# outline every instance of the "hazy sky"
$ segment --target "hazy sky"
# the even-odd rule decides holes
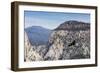
[[[51,29],[55,29],[57,27],[62,23],[69,20],[75,20],[79,21],[88,22],[89,24],[90,20],[90,14],[80,13],[71,13],[57,12],[49,12],[35,11],[24,11],[25,22],[24,20],[25,24],[25,28],[33,26],[41,26],[45,28]]]

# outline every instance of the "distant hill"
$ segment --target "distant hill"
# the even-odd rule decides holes
[[[70,30],[74,31],[81,30],[86,30],[90,29],[90,23],[87,23],[78,21],[70,20],[71,21],[66,21],[58,26],[55,30]]]
[[[25,29],[25,30],[29,38],[30,43],[33,45],[40,45],[47,44],[51,31],[51,30],[44,28],[40,26],[34,26],[26,28]]]

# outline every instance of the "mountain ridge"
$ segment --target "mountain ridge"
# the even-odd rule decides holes
[[[71,20],[70,21],[66,21],[61,24],[55,29],[53,30],[73,30],[71,31],[75,30],[74,31],[82,30],[86,30],[90,29],[90,23],[83,22],[79,21]]]

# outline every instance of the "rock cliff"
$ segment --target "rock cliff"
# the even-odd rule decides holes
[[[31,45],[30,43],[27,35],[25,31],[25,40],[24,45],[25,43],[24,56],[24,61],[39,61],[44,59],[39,55],[39,53],[34,50],[33,48],[37,48],[36,47]]]
[[[90,56],[90,38],[89,40],[90,36],[90,32],[89,30],[85,31],[70,31],[60,30],[56,30],[58,31],[54,31],[51,35],[49,42],[49,47],[50,45],[49,50],[47,53],[45,57],[46,60],[55,60],[70,59],[76,59],[89,58]]]

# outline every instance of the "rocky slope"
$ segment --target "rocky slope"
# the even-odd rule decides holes
[[[50,37],[49,42],[49,50],[46,55],[45,58],[47,60],[60,60],[65,59],[63,60],[68,59],[79,59],[86,58],[90,58],[90,25],[91,24],[82,22],[74,21],[67,21],[63,23],[54,30]]]
[[[31,61],[40,60],[60,60],[75,59],[81,59],[90,58],[90,25],[91,24],[82,22],[74,21],[67,21],[65,22],[60,25],[54,30],[53,31],[50,36],[48,41],[47,45],[40,45],[38,46],[34,45],[30,47],[30,45],[27,43],[28,45],[26,45],[25,48],[27,48],[27,46],[28,46],[28,50],[30,48],[31,51],[29,51],[34,53],[29,54],[31,53],[27,54],[27,58],[30,58],[30,55],[32,55],[31,58],[35,60],[31,60]],[[35,56],[35,58],[32,57]]]
[[[25,40],[24,45],[25,43],[24,56],[24,61],[38,61],[43,60],[42,56],[40,55],[38,55],[40,54],[33,49],[34,48],[36,48],[30,44],[28,37],[25,31]]]
[[[49,50],[47,53],[45,57],[46,60],[56,60],[60,59],[58,60],[65,59],[76,59],[89,58],[90,56],[90,38],[89,40],[90,36],[89,34],[90,34],[89,30],[87,31],[78,31],[80,32],[75,31],[71,31],[57,30],[59,31],[54,31],[51,35],[51,37],[49,41],[49,47],[50,45]]]

